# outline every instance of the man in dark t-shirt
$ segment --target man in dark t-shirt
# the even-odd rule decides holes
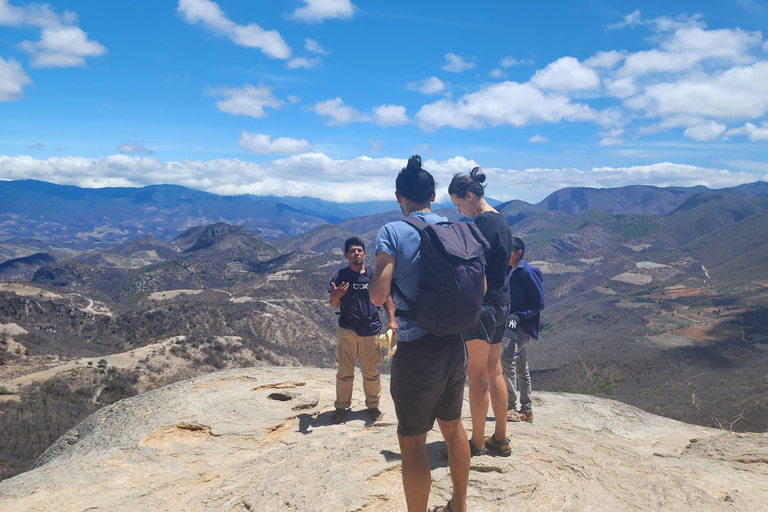
[[[341,423],[347,409],[351,406],[354,378],[354,367],[359,357],[363,380],[363,387],[366,399],[366,406],[371,417],[376,422],[384,417],[378,407],[381,393],[380,377],[378,368],[381,362],[381,350],[376,340],[382,326],[379,316],[378,307],[371,303],[368,290],[369,283],[374,274],[373,269],[365,266],[365,250],[364,243],[360,238],[352,237],[345,241],[345,257],[349,263],[348,267],[337,270],[333,275],[328,286],[330,307],[340,308],[336,355],[338,367],[336,379],[336,395],[335,410],[330,419],[331,423]],[[397,329],[391,300],[383,305],[389,320],[389,328]]]

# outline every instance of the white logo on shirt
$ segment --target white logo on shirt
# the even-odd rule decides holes
[[[368,284],[370,283],[353,283],[352,285],[353,289],[363,290],[367,290],[368,288]]]

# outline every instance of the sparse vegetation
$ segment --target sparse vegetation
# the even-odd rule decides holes
[[[48,362],[43,357],[88,358],[87,364],[20,390],[21,402],[0,402],[0,440],[15,436],[12,444],[0,448],[4,477],[25,469],[52,440],[99,407],[136,393],[205,372],[250,364],[301,364],[333,367],[336,318],[327,306],[325,287],[332,271],[345,264],[339,255],[301,252],[310,248],[326,249],[339,244],[322,237],[344,235],[344,229],[325,226],[300,239],[282,241],[291,250],[277,256],[263,246],[265,256],[257,258],[242,249],[255,242],[246,232],[228,240],[232,249],[212,250],[212,239],[180,258],[178,249],[154,240],[142,242],[169,250],[167,258],[139,268],[125,268],[137,259],[113,247],[107,260],[98,255],[72,265],[53,264],[37,276],[41,292],[26,297],[0,290],[0,322],[21,324],[29,333],[13,338],[22,345],[21,353],[5,351],[11,337],[0,339],[0,365],[10,359],[30,366]],[[573,214],[530,211],[514,224],[527,243],[526,260],[552,262],[565,271],[545,275],[544,283],[549,306],[544,315],[541,339],[528,346],[534,376],[534,390],[568,391],[609,397],[679,420],[736,431],[764,431],[768,426],[766,355],[757,344],[768,342],[768,304],[763,293],[768,277],[759,254],[733,262],[734,255],[714,262],[712,253],[734,252],[726,241],[713,251],[717,238],[678,247],[684,223],[679,216],[612,215],[593,209]],[[645,273],[652,281],[645,286],[610,280],[624,272]],[[204,227],[190,229],[177,243],[183,251],[195,246]],[[201,293],[180,293],[166,300],[148,300],[149,292],[190,289]],[[137,354],[130,368],[117,366],[109,355],[127,352]],[[762,223],[755,221],[747,239],[753,244],[766,238]],[[110,314],[97,314],[86,308],[92,299],[104,303]],[[637,267],[637,261],[664,263],[665,271],[653,266]],[[54,285],[58,300],[44,296]],[[703,264],[711,277],[704,278]],[[375,232],[375,226],[359,222]]]

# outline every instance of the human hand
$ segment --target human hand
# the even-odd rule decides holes
[[[395,319],[393,319],[389,321],[387,328],[395,332],[397,331],[398,327],[397,323]]]
[[[332,300],[337,300],[344,296],[348,290],[349,286],[349,282],[342,282],[338,287],[333,283],[331,283],[332,289],[330,296]]]

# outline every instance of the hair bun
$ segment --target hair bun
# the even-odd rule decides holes
[[[473,180],[478,182],[482,184],[486,179],[485,175],[480,167],[474,167],[470,172],[470,176]]]
[[[414,155],[409,158],[406,166],[405,171],[409,173],[413,172],[417,172],[422,169],[421,162],[421,157],[418,155]]]

